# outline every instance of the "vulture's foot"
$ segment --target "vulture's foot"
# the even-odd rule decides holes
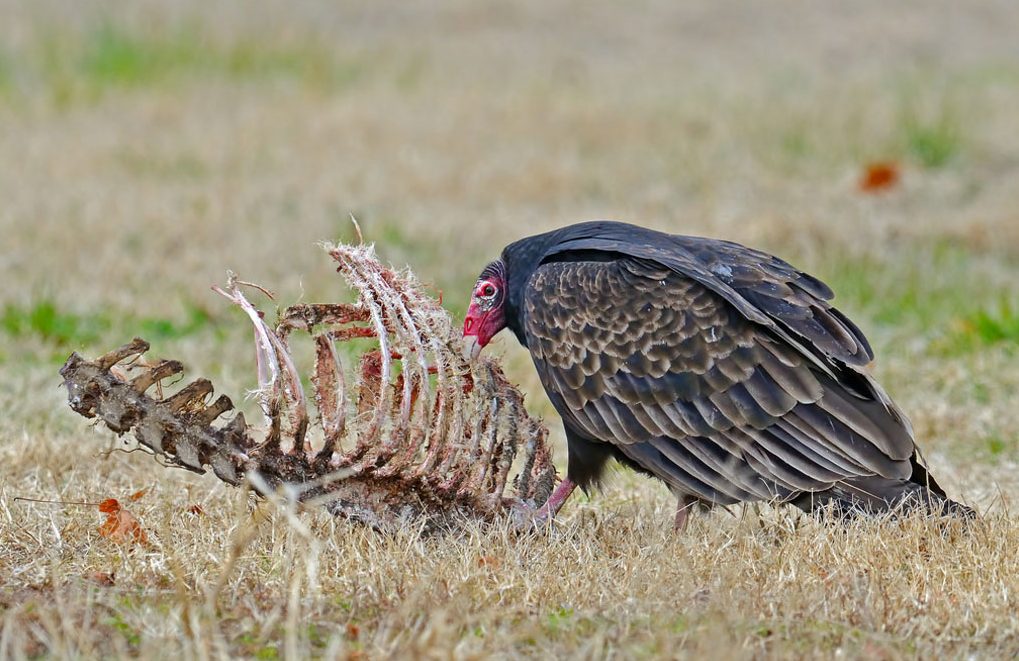
[[[545,528],[554,518],[575,489],[577,485],[568,478],[564,478],[556,488],[545,503],[539,508],[530,507],[519,501],[513,504],[512,509],[513,523],[515,528],[522,531],[539,530]]]

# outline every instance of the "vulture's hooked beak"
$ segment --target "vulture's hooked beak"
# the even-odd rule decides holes
[[[475,361],[480,354],[483,347],[478,340],[477,335],[465,335],[462,339],[462,343],[461,345],[463,358],[469,362]]]

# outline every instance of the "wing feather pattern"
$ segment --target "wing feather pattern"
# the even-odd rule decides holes
[[[803,353],[822,362],[837,361],[852,367],[861,367],[873,361],[873,351],[858,327],[828,302],[835,296],[825,284],[776,257],[735,243],[697,237],[677,236],[654,233],[654,242],[633,242],[633,227],[621,224],[604,225],[592,224],[592,235],[580,233],[553,246],[545,257],[597,251],[653,261],[672,271],[694,280],[726,300],[746,319],[777,330],[787,341],[798,346]]]

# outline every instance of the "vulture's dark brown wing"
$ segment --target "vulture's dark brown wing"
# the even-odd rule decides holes
[[[557,256],[589,252],[622,255],[651,260],[679,274],[696,281],[723,298],[748,320],[774,329],[784,339],[814,360],[824,363],[826,368],[844,366],[855,368],[864,366],[873,359],[871,347],[857,326],[829,303],[834,294],[824,283],[774,256],[730,242],[696,237],[655,234],[656,241],[635,242],[627,235],[634,230],[633,226],[609,224],[600,227],[597,235],[574,238],[558,243],[546,254],[546,260]]]
[[[571,430],[591,440],[614,443],[627,457],[669,483],[675,490],[718,503],[788,497],[795,492],[823,490],[846,478],[873,475],[894,479],[908,479],[915,445],[907,425],[874,394],[861,393],[861,384],[849,390],[829,371],[819,366],[812,350],[803,348],[805,333],[789,343],[787,331],[758,319],[769,319],[740,294],[741,305],[717,290],[726,283],[710,287],[692,276],[658,260],[619,256],[607,261],[551,261],[536,268],[524,293],[523,324],[530,350],[546,391]],[[806,284],[822,296],[826,292],[815,281]],[[853,339],[858,351],[866,345]],[[845,338],[838,345],[847,350]]]

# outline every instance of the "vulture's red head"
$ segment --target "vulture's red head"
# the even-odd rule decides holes
[[[494,336],[506,326],[505,303],[507,299],[507,281],[505,265],[500,259],[486,266],[475,284],[465,319],[463,334],[463,347],[464,357],[470,360],[475,359]]]

